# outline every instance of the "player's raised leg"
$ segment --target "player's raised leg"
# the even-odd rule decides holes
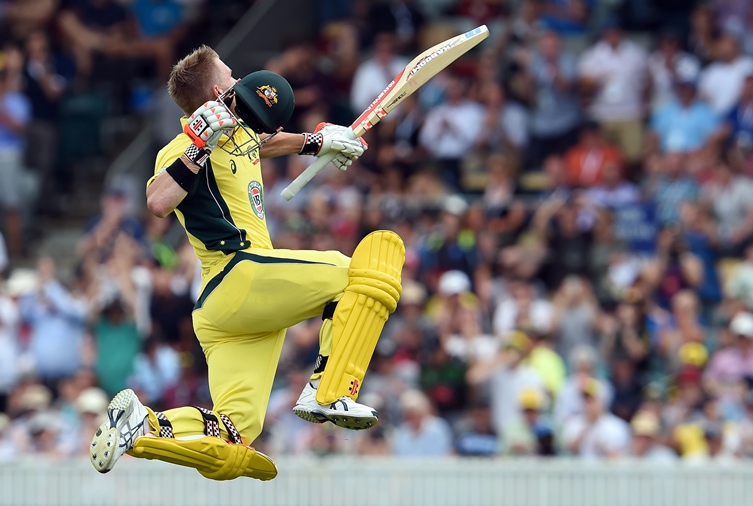
[[[353,429],[369,428],[370,419],[348,416],[349,406],[363,406],[355,403],[367,369],[383,327],[390,314],[395,311],[401,292],[401,274],[405,256],[404,244],[398,235],[389,231],[378,231],[368,235],[356,248],[348,269],[348,285],[333,311],[331,326],[331,355],[325,360],[315,397],[317,404],[339,412],[332,415],[336,424]],[[323,333],[327,333],[327,327],[323,325]],[[376,412],[372,410],[372,415],[376,419]]]

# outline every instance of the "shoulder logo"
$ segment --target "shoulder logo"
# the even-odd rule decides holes
[[[254,180],[249,183],[248,188],[248,194],[252,209],[258,218],[263,220],[265,218],[265,214],[263,196],[263,190],[261,184],[257,181]]]
[[[257,93],[265,102],[268,107],[271,107],[278,102],[277,91],[275,87],[268,85],[264,85],[257,88]]]

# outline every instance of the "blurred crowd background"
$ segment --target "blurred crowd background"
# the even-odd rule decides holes
[[[379,426],[360,434],[306,423],[289,411],[308,378],[317,354],[319,319],[289,329],[262,436],[253,446],[270,454],[339,454],[421,456],[565,455],[609,459],[636,457],[659,461],[751,458],[753,448],[753,4],[740,0],[320,0],[317,38],[292,41],[264,66],[285,76],[295,88],[297,107],[287,131],[310,131],[323,120],[348,125],[421,49],[480,24],[488,24],[492,37],[417,92],[366,137],[371,148],[348,172],[324,171],[290,203],[279,198],[280,190],[313,160],[297,156],[263,161],[267,219],[276,248],[352,250],[361,237],[378,227],[398,231],[407,246],[403,296],[380,341],[360,399],[380,410]],[[254,2],[241,0],[1,0],[0,5],[0,198],[2,233],[0,267],[5,274],[0,293],[0,462],[31,454],[84,455],[111,395],[130,386],[155,410],[190,404],[210,406],[204,360],[192,330],[191,312],[198,287],[198,264],[176,220],[151,217],[127,185],[109,181],[87,197],[100,207],[80,232],[76,249],[36,258],[32,252],[39,219],[61,219],[87,174],[80,169],[107,152],[102,117],[118,117],[125,126],[162,122],[156,98],[174,61],[200,42],[216,43]],[[237,77],[254,69],[235,69]]]

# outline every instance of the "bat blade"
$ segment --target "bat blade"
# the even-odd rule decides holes
[[[371,104],[350,126],[354,138],[361,137],[402,102],[406,98],[437,74],[489,36],[488,28],[484,24],[470,31],[439,43],[416,56],[389,84],[375,99]],[[333,155],[320,157],[283,190],[282,195],[286,200],[290,200],[318,173],[335,157]]]

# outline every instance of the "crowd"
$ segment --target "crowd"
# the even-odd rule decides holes
[[[288,77],[296,94],[296,111],[286,131],[310,131],[323,120],[349,124],[421,48],[485,22],[493,35],[468,56],[423,87],[368,135],[369,151],[346,172],[326,170],[289,203],[279,193],[312,159],[298,156],[264,161],[266,218],[277,248],[353,250],[359,239],[375,228],[395,229],[407,243],[403,294],[397,312],[388,321],[363,386],[360,400],[379,409],[380,424],[357,434],[300,420],[290,410],[317,356],[319,319],[289,329],[263,433],[253,446],[270,454],[338,454],[418,456],[564,455],[611,459],[638,457],[657,461],[753,458],[753,165],[753,7],[744,2],[602,2],[546,0],[337,1],[321,1],[319,39],[294,42],[265,66]],[[157,219],[134,204],[116,183],[103,190],[100,213],[85,230],[77,247],[78,266],[71,279],[61,283],[52,258],[41,258],[36,271],[12,270],[0,294],[0,461],[35,452],[67,456],[83,453],[111,395],[128,386],[158,410],[177,405],[210,405],[204,360],[192,331],[191,312],[198,287],[198,264],[175,218]]]

